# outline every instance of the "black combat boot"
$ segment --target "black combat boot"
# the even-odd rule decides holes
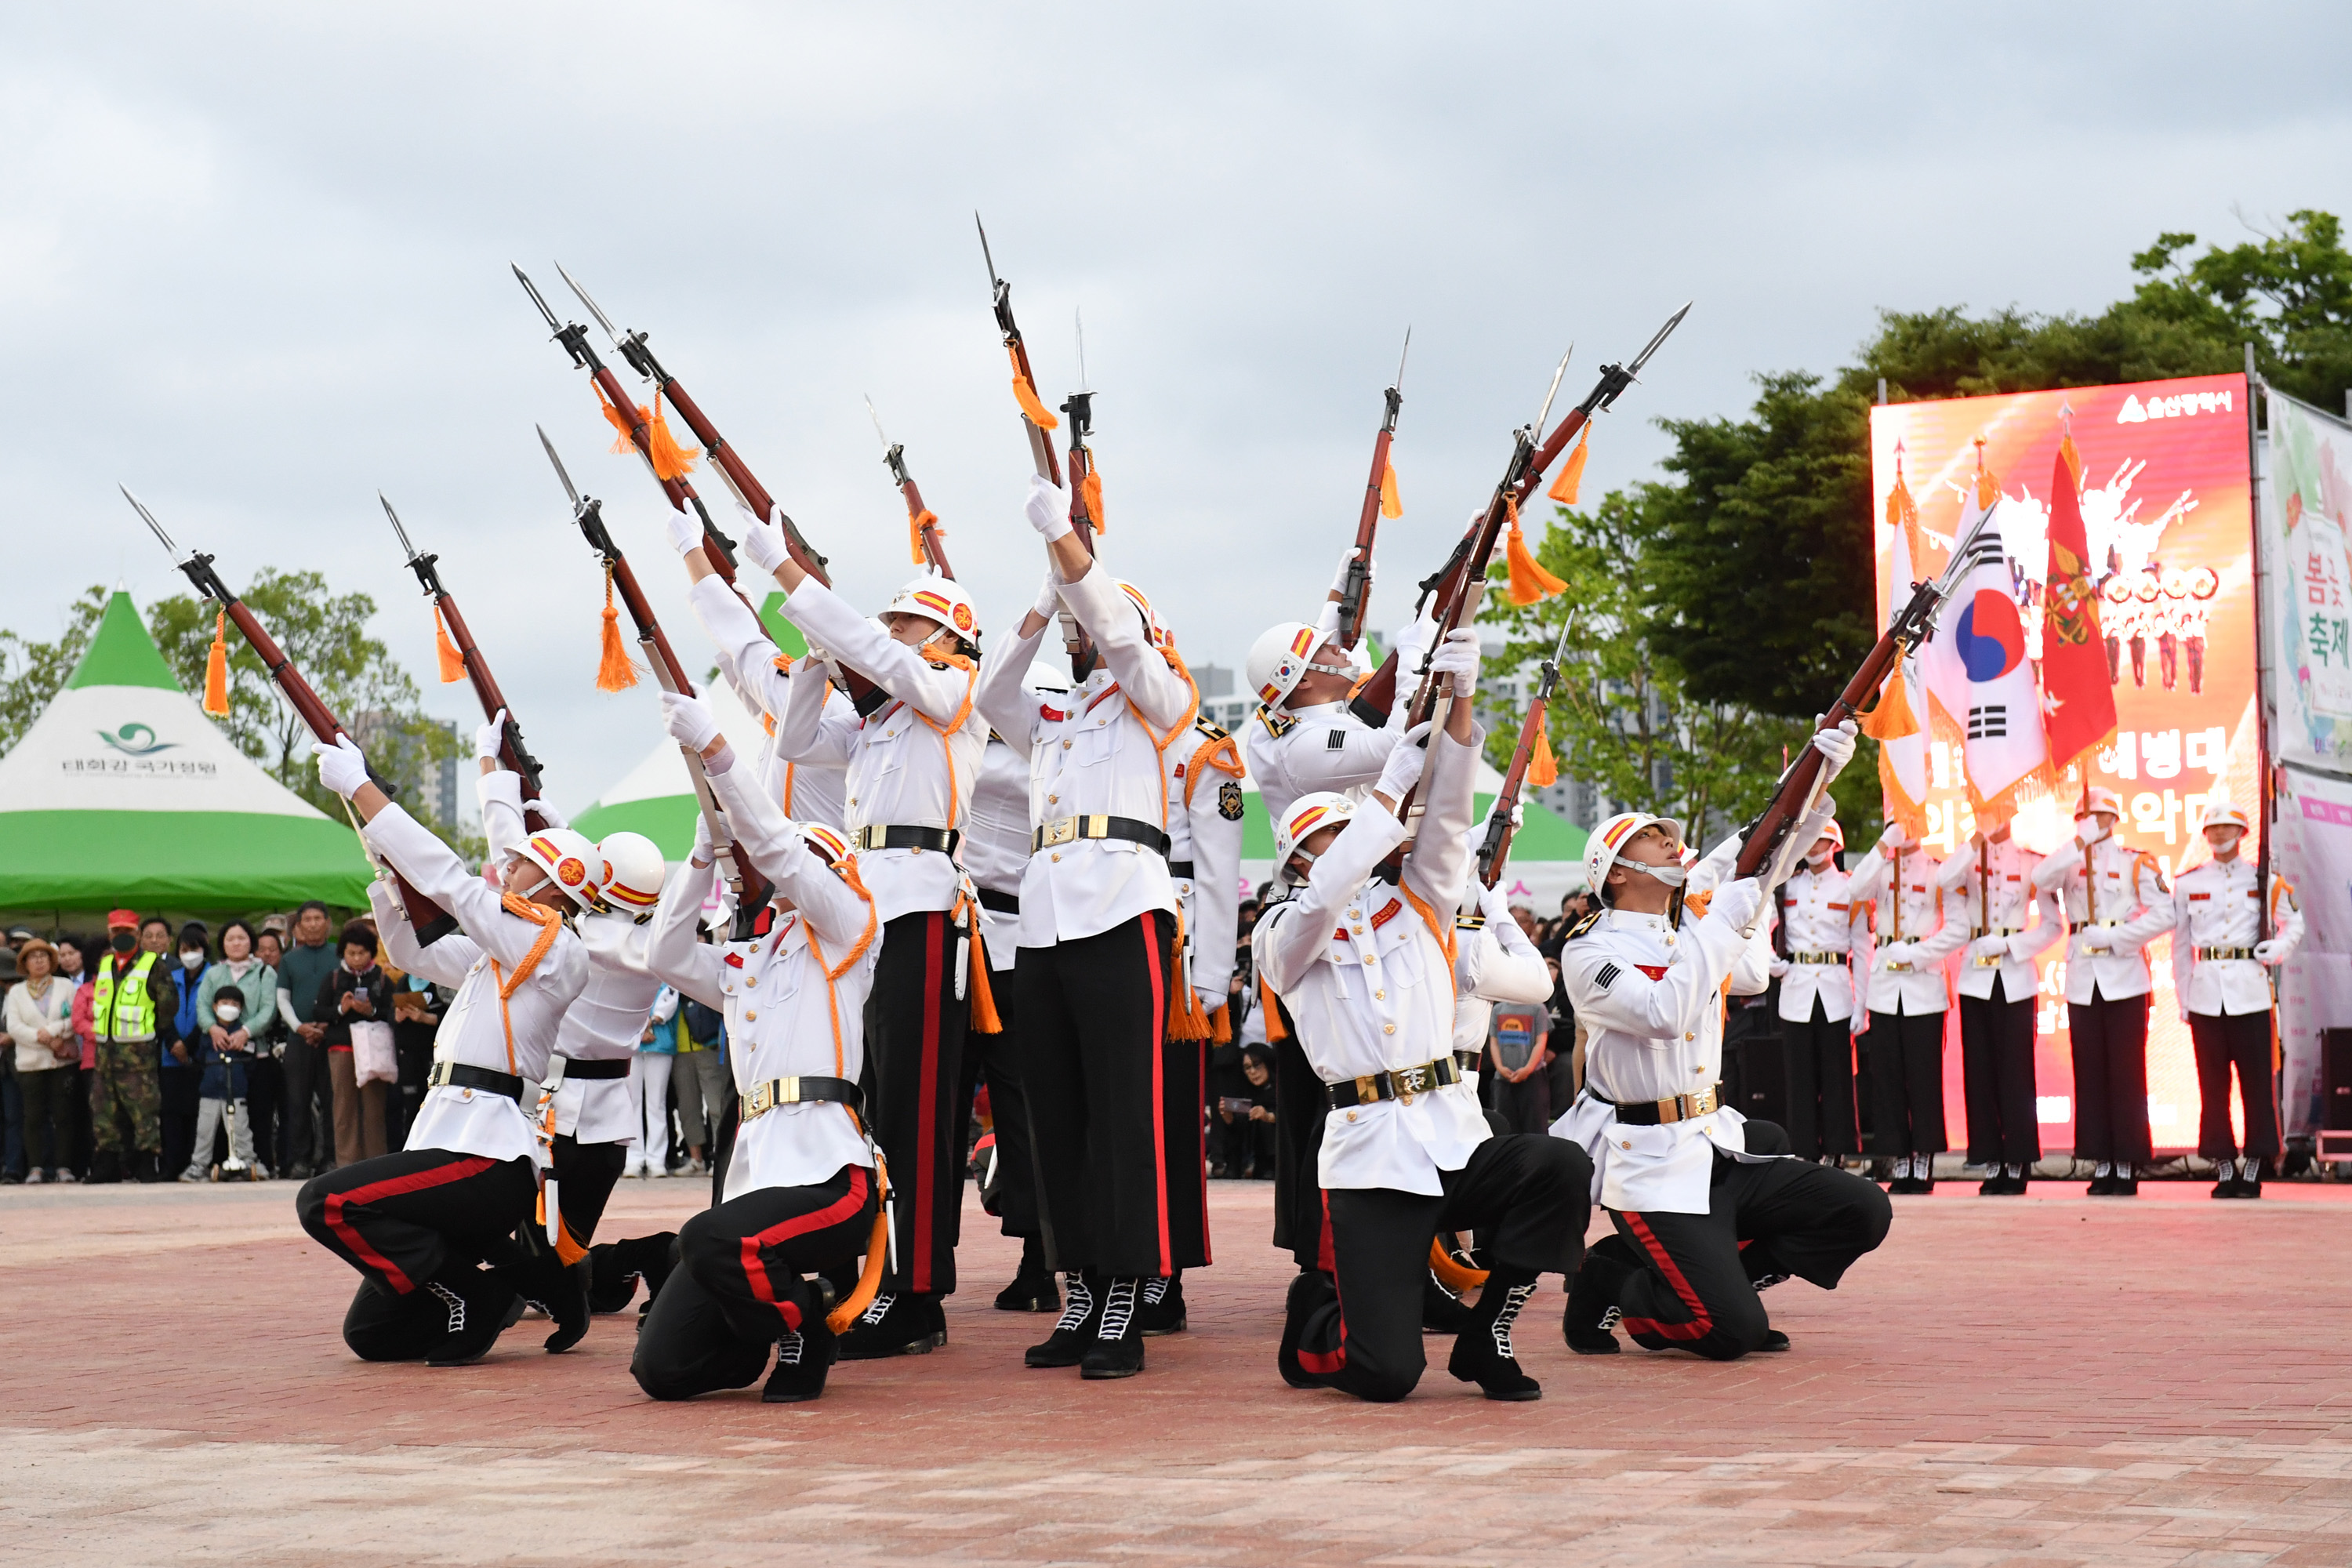
[[[898,1292],[879,1294],[839,1342],[838,1357],[845,1361],[874,1360],[904,1354],[925,1354],[947,1343],[947,1334],[939,1297],[931,1293]]]
[[[1088,1380],[1121,1379],[1138,1374],[1145,1365],[1145,1349],[1139,1314],[1145,1280],[1138,1277],[1117,1277],[1108,1281],[1097,1316],[1096,1336],[1087,1346],[1079,1364],[1082,1377]]]
[[[452,1265],[426,1282],[425,1288],[445,1305],[447,1313],[443,1342],[426,1357],[429,1367],[458,1367],[482,1359],[511,1320],[509,1314],[519,1303],[513,1288],[493,1272],[470,1265]]]
[[[1095,1335],[1099,1317],[1099,1299],[1104,1282],[1100,1279],[1073,1270],[1063,1275],[1066,1303],[1059,1320],[1046,1340],[1024,1352],[1024,1365],[1034,1368],[1065,1368],[1080,1364]]]
[[[1531,1272],[1492,1268],[1472,1315],[1472,1322],[1457,1336],[1447,1367],[1456,1380],[1477,1383],[1489,1400],[1514,1402],[1532,1401],[1541,1397],[1541,1385],[1524,1373],[1515,1356],[1511,1332],[1518,1314],[1538,1288],[1537,1276]]]
[[[1570,1287],[1562,1325],[1567,1347],[1580,1355],[1620,1354],[1622,1348],[1612,1331],[1622,1316],[1618,1300],[1622,1286],[1633,1272],[1631,1266],[1604,1249],[1612,1237],[1587,1252]]]
[[[1041,1239],[1034,1237],[1024,1238],[1021,1265],[1013,1279],[995,1297],[994,1307],[1000,1310],[1032,1312],[1060,1311],[1062,1302],[1053,1272],[1047,1265]]]
[[[1188,1325],[1181,1269],[1175,1275],[1151,1278],[1144,1282],[1137,1311],[1139,1331],[1149,1338],[1185,1332]]]

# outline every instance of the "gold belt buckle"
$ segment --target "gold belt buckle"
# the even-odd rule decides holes
[[[1360,1104],[1376,1103],[1380,1097],[1377,1075],[1363,1075],[1358,1077],[1355,1081]]]
[[[1078,819],[1074,817],[1056,820],[1045,828],[1043,847],[1050,847],[1068,844],[1075,841],[1077,836]]]
[[[1391,1077],[1395,1087],[1399,1102],[1408,1106],[1412,1102],[1413,1093],[1424,1089],[1423,1069],[1416,1067],[1391,1071]]]

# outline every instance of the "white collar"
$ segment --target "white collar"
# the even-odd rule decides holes
[[[1625,910],[1612,907],[1606,911],[1610,924],[1614,928],[1664,933],[1672,930],[1664,913],[1654,914]]]

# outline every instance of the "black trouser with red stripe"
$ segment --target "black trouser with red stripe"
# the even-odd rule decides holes
[[[1853,1057],[1851,1019],[1828,1019],[1824,1004],[1817,995],[1808,1020],[1782,1022],[1788,1096],[1786,1127],[1792,1152],[1801,1158],[1859,1153],[1853,1066]]]
[[[989,1194],[990,1211],[1000,1219],[1001,1234],[1027,1239],[1040,1236],[1035,1157],[1029,1107],[1021,1075],[1016,985],[1013,970],[992,971],[992,994],[1003,1030],[995,1035],[970,1032],[965,1038],[956,1127],[966,1127],[980,1082],[985,1081],[989,1094],[995,1163],[994,1184]],[[958,1197],[954,1209],[960,1239],[961,1194],[966,1162],[957,1159]]]
[[[362,1273],[366,1281],[347,1319],[344,1336],[354,1352],[372,1360],[411,1359],[427,1354],[446,1333],[447,1309],[442,1300],[420,1289],[429,1280],[453,1279],[501,1251],[517,1226],[531,1222],[538,1183],[530,1159],[501,1161],[442,1149],[404,1150],[345,1165],[305,1184],[297,1199],[298,1217],[308,1234]]]
[[[2074,1156],[2099,1162],[2126,1161],[2142,1164],[2152,1158],[2152,1136],[2147,1116],[2146,1046],[2150,1002],[2148,994],[2122,998],[2104,998],[2095,988],[2089,1005],[2069,1006],[2069,1037],[2074,1084]]]
[[[1286,1007],[1276,1002],[1276,1016],[1283,1026],[1285,1037],[1273,1043],[1276,1097],[1276,1176],[1274,1247],[1290,1250],[1300,1269],[1323,1268],[1325,1221],[1317,1169],[1328,1105],[1322,1081],[1308,1062]]]
[[[1990,999],[1959,996],[1964,1089],[1969,1138],[1968,1163],[1978,1165],[2010,1164],[2029,1165],[2040,1156],[2034,1056],[2034,998],[2007,999],[2002,978],[1996,975]]]
[[[1202,1268],[1211,1263],[1206,1197],[1206,1100],[1208,1044],[1207,1040],[1170,1040],[1163,1042],[1161,1073],[1163,1173],[1168,1198],[1171,1255],[1176,1268]]]
[[[1165,1045],[1173,920],[1163,911],[1148,911],[1097,935],[1019,951],[1015,973],[1021,1030],[1021,1066],[1036,1144],[1044,1239],[1052,1267],[1118,1278],[1165,1276],[1181,1266],[1170,1194]]]
[[[715,1389],[745,1387],[763,1372],[772,1345],[786,1334],[798,1333],[822,1316],[822,1296],[806,1275],[844,1265],[869,1245],[877,1194],[872,1171],[846,1165],[822,1184],[760,1189],[691,1216],[677,1233],[681,1264],[662,1286],[641,1328],[630,1370],[643,1390],[656,1400],[686,1399]]]
[[[944,911],[916,911],[885,923],[866,1016],[865,1088],[874,1137],[886,1156],[893,1193],[899,1271],[884,1285],[891,1291],[945,1294],[956,1289],[954,1255],[968,1100],[959,1097],[971,1003],[954,995],[959,931]],[[969,960],[984,962],[975,949]]]
[[[1508,1134],[1486,1139],[1459,1172],[1441,1172],[1442,1197],[1381,1188],[1325,1190],[1337,1291],[1308,1307],[1297,1341],[1299,1365],[1311,1380],[1371,1401],[1398,1401],[1412,1391],[1423,1371],[1423,1307],[1431,1244],[1438,1230],[1478,1231],[1488,1268],[1528,1276],[1556,1272],[1573,1278],[1582,1257],[1582,1234],[1590,1213],[1591,1163],[1582,1146],[1548,1134]]]
[[[2231,1068],[2234,1065],[2244,1116],[2243,1155],[2275,1162],[2281,1152],[2278,1115],[2273,1084],[2272,1015],[2267,1011],[2237,1015],[2211,1016],[2191,1013],[2189,1019],[2199,1077],[2201,1107],[2199,1153],[2209,1160],[2233,1159],[2240,1153],[2230,1113]]]
[[[1747,1163],[1719,1151],[1715,1154],[1707,1214],[1608,1211],[1618,1234],[1594,1246],[1594,1255],[1639,1267],[1620,1283],[1617,1299],[1625,1330],[1643,1348],[1683,1348],[1712,1360],[1732,1360],[1759,1347],[1769,1325],[1753,1280],[1777,1275],[1801,1277],[1826,1289],[1834,1289],[1848,1266],[1881,1243],[1891,1223],[1892,1203],[1875,1184],[1857,1174],[1797,1159],[1779,1158]],[[1762,1131],[1769,1124],[1748,1122],[1754,1147],[1779,1142]]]

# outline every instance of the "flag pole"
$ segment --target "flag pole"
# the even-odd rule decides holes
[[[2265,389],[2258,373],[2254,344],[2250,341],[2244,344],[2250,508],[2252,511],[2251,549],[2257,685],[2255,710],[2257,750],[2257,820],[2260,833],[2256,858],[2257,939],[2268,940],[2272,933],[2269,891],[2273,819],[2273,767],[2270,746],[2270,652],[2264,611],[2266,579],[2263,552],[2262,484],[2257,393]],[[2271,974],[2275,993],[2275,970]]]

